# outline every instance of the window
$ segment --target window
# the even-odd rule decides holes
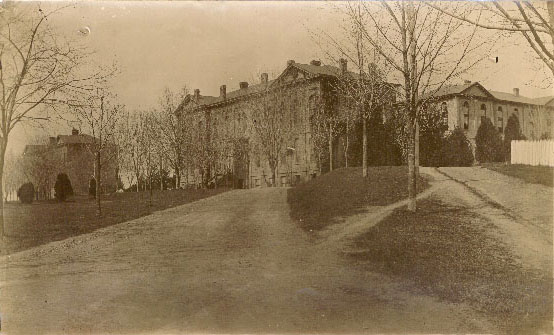
[[[464,130],[468,130],[469,128],[469,106],[468,102],[464,102],[463,107],[463,118],[464,116],[463,124]]]
[[[501,134],[503,131],[503,110],[501,106],[499,106],[497,110],[498,111],[497,118],[497,122],[498,130]]]
[[[551,128],[552,122],[550,118],[547,118],[546,120],[546,124],[548,128]]]
[[[486,117],[486,106],[485,104],[481,104],[481,108],[480,106],[481,112],[481,117]]]
[[[448,112],[447,103],[445,102],[444,101],[441,105],[441,115],[443,124],[447,126],[448,124]]]

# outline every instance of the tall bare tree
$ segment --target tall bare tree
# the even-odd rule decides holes
[[[84,129],[92,135],[92,140],[87,145],[88,150],[94,155],[94,176],[96,184],[96,191],[97,213],[100,217],[102,213],[101,206],[103,162],[112,162],[117,161],[117,157],[118,151],[115,146],[118,127],[120,119],[123,115],[124,106],[117,103],[117,97],[109,93],[106,88],[95,88],[89,95],[80,105],[76,110],[76,117]]]
[[[276,171],[285,150],[288,139],[288,129],[286,125],[285,115],[282,111],[287,110],[286,103],[286,88],[277,85],[267,88],[259,97],[248,102],[251,115],[251,122],[254,135],[257,139],[259,144],[259,149],[263,155],[267,160],[271,173],[271,183],[273,187],[276,186]]]
[[[102,71],[83,71],[83,67],[87,61],[87,51],[77,41],[70,41],[57,34],[48,24],[48,18],[64,8],[48,12],[40,8],[40,5],[9,2],[3,2],[0,9],[0,195],[2,199],[2,180],[5,154],[11,132],[22,124],[34,123],[50,120],[66,107],[89,86],[105,77]],[[3,234],[3,215],[1,215],[0,234]],[[0,201],[0,210],[3,214],[3,205]]]
[[[185,85],[178,93],[171,91],[169,88],[165,88],[159,100],[159,110],[156,116],[156,120],[158,124],[159,132],[159,139],[164,156],[171,166],[174,172],[176,179],[176,185],[180,185],[182,172],[187,149],[187,136],[183,133],[191,130],[179,122],[186,122],[188,118],[179,118],[176,112],[180,104],[189,93]]]
[[[406,118],[409,180],[408,185],[409,201],[408,208],[412,211],[416,211],[416,128],[419,108],[426,100],[452,79],[470,68],[483,58],[471,57],[473,51],[485,44],[474,41],[476,27],[468,30],[463,23],[440,11],[428,6],[423,2],[406,1],[390,2],[382,0],[377,2],[360,2],[364,16],[357,16],[350,14],[350,18],[357,20],[364,40],[381,58],[393,76],[402,81],[402,88],[400,105]],[[459,5],[451,4],[450,9],[455,12]]]

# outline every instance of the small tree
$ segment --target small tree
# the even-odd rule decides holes
[[[472,152],[471,145],[466,136],[463,129],[456,127],[445,139],[443,142],[443,147],[440,161],[440,165],[445,166],[471,166],[475,160]]]
[[[502,161],[503,157],[502,141],[501,136],[497,129],[495,128],[490,119],[486,117],[482,117],[481,124],[478,129],[475,140],[476,142],[476,160],[482,163],[485,162],[497,162]]]
[[[64,173],[59,173],[57,177],[54,188],[55,190],[55,196],[57,200],[61,202],[65,201],[67,197],[73,195],[73,191],[71,183],[68,176]]]
[[[35,192],[34,187],[32,183],[29,182],[24,184],[18,189],[17,194],[18,198],[20,199],[21,203],[30,204],[32,203],[34,198]]]
[[[505,160],[508,162],[511,160],[511,140],[521,140],[526,138],[521,131],[518,117],[513,113],[508,119],[506,126],[504,130],[504,136],[503,147]]]

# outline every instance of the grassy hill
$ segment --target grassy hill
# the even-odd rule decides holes
[[[338,218],[358,213],[368,206],[384,206],[405,199],[408,195],[407,187],[408,171],[406,166],[386,166],[382,167],[369,167],[367,178],[363,178],[362,171],[360,167],[338,169],[292,188],[288,192],[288,201],[291,207],[291,215],[304,230],[320,230],[331,224],[336,223]],[[421,177],[418,184],[419,191],[427,188],[429,184]]]

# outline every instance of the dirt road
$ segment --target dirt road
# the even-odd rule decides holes
[[[260,189],[230,192],[66,240],[53,243],[6,257],[1,260],[0,299],[2,330],[9,334],[56,333],[144,333],[221,332],[278,333],[337,332],[358,333],[392,332],[457,333],[494,331],[491,325],[464,305],[441,302],[417,292],[409,283],[392,279],[380,274],[363,271],[341,257],[339,251],[342,246],[314,241],[290,220],[285,189]]]
[[[522,265],[544,271],[551,274],[552,270],[553,251],[552,247],[554,192],[553,188],[538,184],[533,184],[480,167],[452,167],[454,168],[424,169],[423,171],[433,176],[436,185],[440,186],[443,190],[436,192],[445,202],[465,206],[488,220],[495,225],[496,229],[488,231],[505,242]]]

